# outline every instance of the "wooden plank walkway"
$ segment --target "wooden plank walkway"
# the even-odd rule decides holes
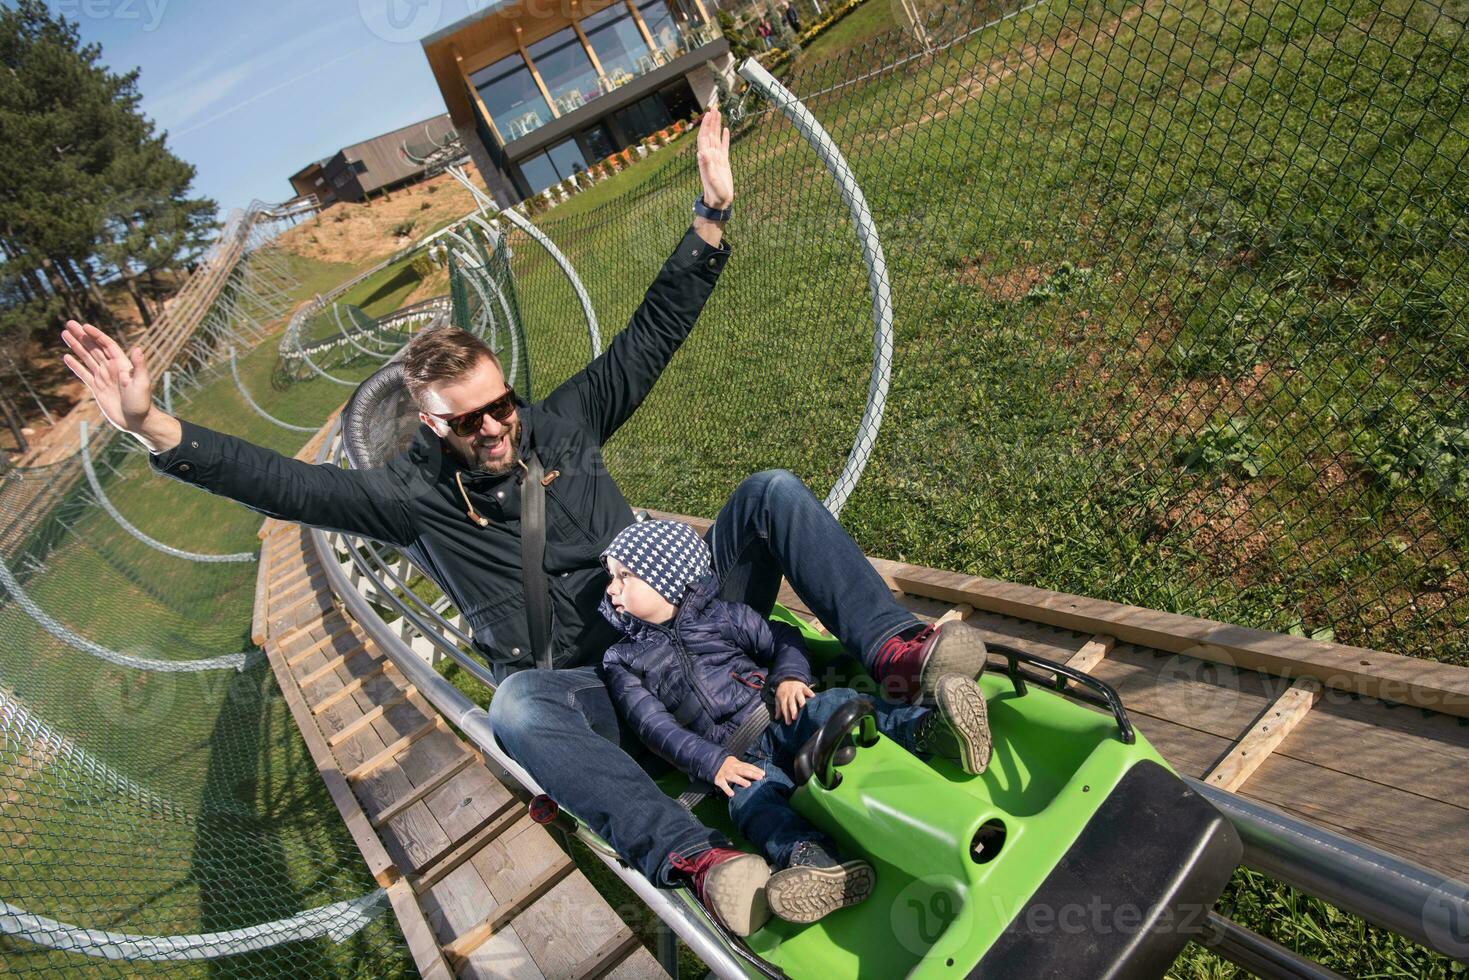
[[[286,701],[314,761],[373,876],[384,886],[420,971],[425,977],[514,977],[575,980],[667,977],[653,958],[545,829],[530,820],[520,789],[500,783],[471,744],[458,737],[367,636],[339,611],[305,529],[271,520],[265,522],[253,632],[262,643]],[[298,458],[313,459],[319,437],[301,451]]]
[[[1461,880],[1469,881],[1469,743],[1469,669],[1374,651],[1268,633],[871,558],[900,603],[925,620],[962,617],[992,641],[1083,669],[1118,690],[1136,727],[1180,773],[1203,779]],[[785,583],[778,600],[805,618],[816,618]],[[702,532],[710,521],[669,514],[655,514],[688,521]]]

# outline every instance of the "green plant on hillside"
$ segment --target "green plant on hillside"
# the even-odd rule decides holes
[[[1251,477],[1259,476],[1265,463],[1259,454],[1261,439],[1252,430],[1249,419],[1232,418],[1227,420],[1211,423],[1195,434],[1177,439],[1175,445],[1174,459],[1184,472],[1219,473],[1236,473]]]
[[[1404,414],[1388,406],[1368,411],[1359,447],[1362,465],[1386,487],[1395,490],[1411,488],[1428,498],[1469,504],[1469,414],[1455,418],[1435,415],[1427,406]]]

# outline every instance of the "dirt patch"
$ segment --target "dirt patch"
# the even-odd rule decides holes
[[[976,258],[966,257],[961,259],[956,278],[961,285],[976,287],[990,299],[1003,302],[1019,302],[1035,287],[1045,281],[1048,275],[1040,266],[1032,265],[1013,268],[1000,272],[989,271],[994,261],[989,255]]]
[[[447,173],[359,204],[337,202],[312,218],[282,233],[277,240],[281,246],[296,254],[321,261],[367,265],[388,256],[447,220],[461,216],[475,207],[474,197]],[[480,179],[472,165],[466,163],[466,171],[472,180]]]
[[[1260,562],[1270,555],[1272,540],[1260,523],[1260,499],[1268,495],[1268,488],[1257,483],[1238,485],[1226,483],[1216,486],[1200,486],[1191,489],[1167,508],[1157,520],[1158,531],[1207,557],[1214,571],[1226,574],[1232,582],[1241,587],[1281,578],[1273,562]]]

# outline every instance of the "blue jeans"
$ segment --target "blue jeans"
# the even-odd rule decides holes
[[[744,758],[765,770],[765,777],[744,787],[737,787],[729,805],[731,817],[742,835],[763,851],[768,861],[777,869],[788,866],[796,843],[813,840],[834,851],[833,841],[803,819],[789,803],[795,787],[790,774],[796,752],[843,704],[862,695],[850,689],[838,688],[820,692],[806,703],[793,724],[774,721]],[[878,731],[913,752],[915,748],[914,732],[920,719],[929,712],[928,708],[874,701]]]
[[[635,759],[649,753],[620,719],[595,667],[553,671],[527,670],[510,675],[499,685],[489,708],[490,721],[502,746],[560,803],[585,822],[645,876],[664,885],[672,882],[671,853],[694,854],[729,841],[707,828],[660,790]],[[788,471],[767,470],[743,480],[721,510],[706,537],[724,600],[745,602],[767,616],[773,607],[783,574],[827,629],[868,664],[884,640],[918,621],[900,606],[850,537],[800,480]]]

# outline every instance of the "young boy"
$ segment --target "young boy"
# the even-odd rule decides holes
[[[860,695],[848,688],[813,692],[814,679],[798,630],[766,619],[749,606],[717,599],[707,547],[691,526],[672,520],[635,523],[618,534],[601,555],[611,577],[600,609],[626,636],[604,654],[603,677],[618,708],[646,745],[686,774],[716,786],[730,798],[730,814],[741,834],[763,851],[769,866],[755,856],[717,847],[690,861],[673,855],[673,863],[691,877],[700,900],[734,933],[745,936],[761,927],[771,913],[802,924],[866,899],[873,886],[873,868],[863,860],[839,861],[832,840],[805,821],[789,804],[794,785],[789,771],[796,752],[839,707]],[[879,731],[910,750],[955,758],[967,773],[981,773],[989,761],[990,747],[985,701],[973,679],[956,674],[939,679],[933,708],[875,702]],[[739,759],[723,748],[750,715],[768,711],[761,698],[773,688],[774,719]],[[711,885],[711,869],[723,864],[724,886]]]

